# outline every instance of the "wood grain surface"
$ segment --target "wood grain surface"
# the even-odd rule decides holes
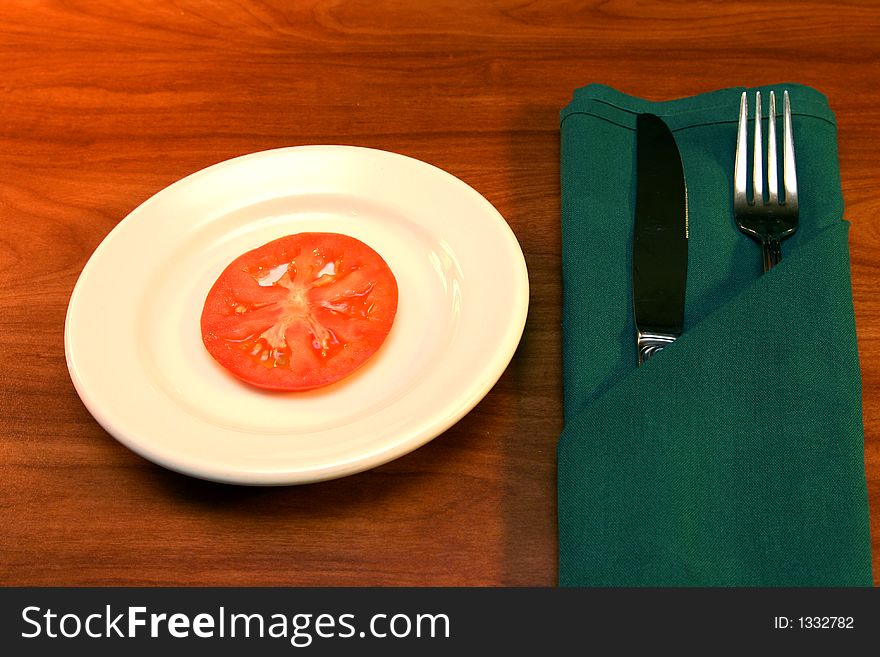
[[[732,86],[798,81],[825,92],[838,118],[843,191],[851,230],[852,275],[863,377],[866,453],[876,576],[880,577],[880,305],[876,292],[880,272],[880,83],[880,2],[554,1],[252,0],[9,0],[0,13],[0,510],[0,585],[553,585],[556,580],[555,445],[562,427],[559,141],[558,114],[575,88],[596,81],[657,101]],[[266,489],[215,485],[169,472],[136,456],[102,430],[79,401],[65,366],[63,328],[68,300],[82,266],[107,233],[142,201],[191,172],[231,157],[275,147],[322,143],[353,144],[395,151],[435,164],[470,184],[498,208],[520,240],[531,275],[531,308],[523,341],[505,374],[484,400],[459,423],[423,448],[370,472],[316,485]]]

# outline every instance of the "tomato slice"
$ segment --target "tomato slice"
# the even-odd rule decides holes
[[[389,333],[397,310],[398,289],[395,277],[382,257],[366,244],[349,236],[332,233],[301,233],[277,239],[238,257],[222,272],[207,295],[201,318],[202,339],[209,353],[236,377],[252,385],[271,390],[308,390],[333,383],[351,374],[377,351]]]

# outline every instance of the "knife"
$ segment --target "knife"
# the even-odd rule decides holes
[[[680,154],[671,131],[663,120],[651,113],[637,115],[636,130],[636,165],[637,181],[633,246],[633,302],[637,341],[638,365],[642,364],[680,336],[683,330],[687,268],[688,226],[687,192]]]

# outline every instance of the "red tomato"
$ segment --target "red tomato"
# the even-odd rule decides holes
[[[363,242],[345,235],[328,233],[300,233],[275,240],[238,257],[223,271],[207,295],[201,318],[202,339],[209,353],[235,376],[252,385],[273,390],[306,390],[330,384],[349,375],[377,351],[390,331],[397,310],[398,290],[396,279],[382,257]]]

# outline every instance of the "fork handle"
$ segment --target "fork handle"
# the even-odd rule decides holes
[[[777,265],[781,260],[781,240],[771,240],[771,257],[773,266]]]
[[[767,272],[781,261],[781,244],[780,240],[769,238],[762,241],[763,271]]]

